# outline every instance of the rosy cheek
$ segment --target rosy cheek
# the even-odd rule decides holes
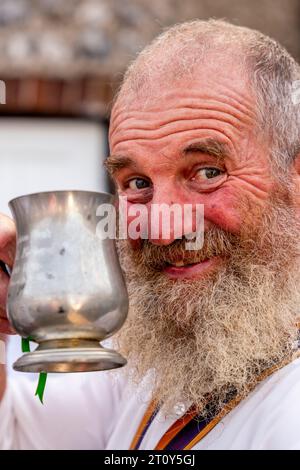
[[[220,194],[215,194],[206,199],[204,203],[204,216],[207,228],[212,225],[232,233],[238,233],[240,232],[243,220],[242,215],[240,211],[237,206],[237,204],[234,200],[230,195]]]

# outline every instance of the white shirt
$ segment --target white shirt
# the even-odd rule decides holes
[[[148,405],[148,398],[145,392],[145,384],[138,390],[128,383],[120,371],[79,374],[64,374],[58,378],[49,374],[45,395],[45,404],[41,405],[34,395],[36,383],[26,378],[26,374],[22,374],[15,380],[10,380],[0,408],[0,449],[128,449]],[[251,394],[217,424],[217,425],[194,449],[300,449],[300,357],[261,382]],[[140,448],[152,450],[165,432],[178,417],[167,418],[158,413],[147,432]]]

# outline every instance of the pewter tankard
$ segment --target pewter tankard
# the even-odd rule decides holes
[[[8,317],[15,330],[23,337],[31,337],[39,346],[32,352],[26,353],[14,363],[14,369],[19,371],[38,372],[70,372],[104,370],[119,367],[125,364],[126,360],[115,350],[105,348],[98,343],[114,334],[124,323],[128,310],[128,297],[116,250],[115,240],[100,236],[96,229],[99,222],[96,209],[102,204],[113,204],[113,196],[108,194],[84,191],[56,191],[39,193],[18,197],[9,203],[17,228],[17,251],[8,291]]]

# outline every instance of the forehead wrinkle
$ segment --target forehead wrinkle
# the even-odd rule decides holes
[[[116,145],[123,140],[139,140],[144,138],[149,140],[162,138],[166,135],[183,132],[186,130],[192,130],[193,128],[205,126],[210,120],[211,124],[207,126],[213,129],[217,126],[224,126],[223,131],[229,134],[228,139],[233,132],[238,134],[244,130],[253,128],[253,119],[251,120],[248,115],[226,106],[218,109],[211,103],[202,103],[197,106],[188,108],[181,108],[165,109],[158,113],[146,112],[135,112],[134,118],[131,113],[124,112],[122,121],[112,123],[110,130],[110,139]]]
[[[171,127],[173,124],[206,119],[215,119],[237,128],[242,128],[250,125],[255,121],[254,116],[242,111],[227,103],[215,102],[201,102],[195,103],[190,102],[189,104],[183,102],[181,106],[175,106],[170,108],[166,108],[156,112],[150,111],[129,110],[124,110],[119,114],[118,118],[114,118],[111,123],[110,134],[110,138],[119,129],[124,131],[133,129],[149,131]]]
[[[242,115],[252,121],[257,119],[256,110],[254,105],[255,101],[253,96],[249,92],[249,88],[246,90],[240,90],[227,83],[226,85],[218,83],[215,87],[211,86],[209,90],[201,88],[189,87],[187,92],[186,87],[176,87],[171,90],[167,90],[165,93],[160,90],[159,97],[155,94],[142,105],[143,100],[139,100],[133,107],[134,100],[132,98],[129,102],[124,98],[119,100],[115,105],[112,112],[113,120],[115,125],[119,125],[123,113],[127,114],[127,119],[135,115],[139,118],[143,118],[143,114],[157,114],[158,112],[179,109],[197,109],[206,106],[210,109],[221,106],[231,114],[238,118]],[[161,108],[162,98],[165,104],[164,110]]]
[[[163,128],[159,132],[146,130],[136,129],[124,130],[120,131],[117,137],[111,137],[111,143],[115,146],[126,143],[133,142],[151,142],[167,139],[175,135],[178,136],[185,133],[191,132],[195,132],[204,130],[217,133],[229,140],[233,145],[234,138],[234,134],[237,137],[241,135],[241,130],[240,130],[233,126],[228,126],[223,128],[215,126],[216,120],[211,118],[212,124],[208,125],[209,120],[207,118],[202,127],[193,122],[192,123],[191,127],[187,128],[181,129],[174,128],[167,133]],[[227,121],[223,121],[224,124]]]
[[[235,127],[240,128],[244,126],[246,121],[245,116],[241,115],[234,115],[234,113],[229,110],[220,110],[215,107],[206,105],[208,106],[201,106],[186,108],[174,108],[169,110],[165,110],[158,115],[158,113],[154,113],[154,118],[148,113],[144,113],[141,115],[137,112],[135,116],[129,117],[126,113],[121,123],[115,123],[115,127],[121,126],[121,130],[128,130],[132,129],[141,130],[155,130],[169,127],[173,124],[182,124],[189,121],[194,121],[208,119],[216,119],[227,123]],[[112,135],[115,129],[112,129],[111,135]]]

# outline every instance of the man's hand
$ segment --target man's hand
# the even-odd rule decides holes
[[[14,222],[8,217],[0,213],[0,261],[4,262],[8,266],[12,268],[15,256],[16,248],[16,232]],[[7,317],[6,308],[6,303],[7,293],[9,281],[9,276],[0,267],[0,333],[9,334],[13,334],[15,333],[8,321]]]

